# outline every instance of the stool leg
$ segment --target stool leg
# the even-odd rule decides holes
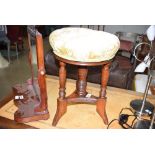
[[[76,83],[76,89],[78,96],[82,97],[86,97],[84,96],[87,94],[86,90],[87,84],[86,80],[88,71],[87,67],[81,67],[81,65],[78,69],[78,79]]]
[[[100,116],[103,120],[106,125],[108,124],[108,120],[105,107],[106,107],[106,88],[109,77],[109,65],[111,64],[107,64],[102,66],[101,82],[101,86],[100,95],[97,101],[96,106],[96,110]]]
[[[65,97],[66,93],[65,92],[66,87],[65,89],[66,79],[66,67],[65,69],[66,64],[62,62],[60,62],[59,77],[59,86],[60,84],[59,92],[59,98],[57,100],[57,110],[54,118],[53,121],[52,125],[55,126],[56,126],[61,117],[64,115],[67,110],[67,103]]]

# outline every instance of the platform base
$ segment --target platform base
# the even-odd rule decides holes
[[[47,107],[47,97],[44,98],[44,100],[41,100],[40,96],[41,96],[39,87],[38,82],[38,81],[36,78],[33,82],[32,79],[28,79],[25,83],[15,85],[13,88],[14,98],[14,103],[17,107],[18,109],[14,114],[14,120],[19,123],[24,123],[41,120],[45,120],[49,118],[49,113]]]
[[[130,106],[133,107],[131,108],[135,110],[136,114],[139,114],[141,110],[143,100],[134,100],[130,102]],[[146,102],[144,106],[144,108],[142,112],[143,115],[152,115],[154,109],[154,105],[151,103],[147,101]]]
[[[49,113],[43,114],[41,114],[37,115],[37,114],[33,116],[29,117],[22,117],[18,116],[18,112],[17,111],[14,115],[14,120],[19,123],[28,123],[29,122],[43,120],[47,120],[49,117]]]

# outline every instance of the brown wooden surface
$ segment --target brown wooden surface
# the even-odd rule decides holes
[[[49,113],[47,107],[47,93],[46,86],[45,73],[44,60],[44,56],[43,41],[42,36],[36,29],[31,27],[32,26],[28,26],[28,39],[30,52],[29,53],[29,61],[31,69],[32,74],[31,75],[30,84],[25,84],[22,89],[17,87],[13,89],[14,95],[15,96],[22,94],[23,96],[27,94],[26,100],[24,101],[20,99],[21,100],[18,100],[14,99],[18,108],[16,112],[14,114],[14,120],[19,123],[23,123],[28,122],[42,120],[47,120],[49,117]],[[37,81],[35,84],[35,81],[33,77],[34,73],[31,57],[32,57],[31,40],[31,38],[35,39],[36,43],[36,48],[37,62],[38,72]],[[34,89],[34,87],[36,87],[35,89],[37,89],[39,93],[37,94],[35,90]],[[29,90],[28,91],[29,93],[23,91],[23,89]],[[39,96],[39,101],[38,98],[38,94]],[[31,88],[30,85],[32,86]]]
[[[106,90],[109,77],[109,69],[110,63],[109,63],[102,65],[101,78],[101,88],[99,96],[99,98],[96,103],[96,110],[100,116],[103,120],[106,125],[108,124],[108,120],[106,112]]]
[[[106,127],[102,121],[102,120],[95,111],[95,106],[93,103],[92,105],[83,103],[81,104],[75,104],[71,106],[68,106],[67,112],[60,120],[56,127],[57,129],[71,128],[75,129],[79,128],[86,129],[84,128],[90,129],[94,128],[96,129],[100,128],[101,129],[105,129]],[[121,109],[126,107],[130,107],[130,101],[137,99],[142,99],[143,93],[136,92],[134,91],[117,88],[107,86],[107,101],[106,109],[109,120],[110,121],[115,118],[118,118],[119,113]],[[46,79],[47,84],[48,100],[48,106],[50,114],[50,118],[48,120],[44,121],[38,121],[27,123],[26,124],[37,128],[46,129],[51,129],[55,128],[51,125],[52,120],[53,120],[56,109],[56,101],[58,96],[59,78],[55,76],[47,76],[47,81]],[[4,117],[10,120],[11,120],[10,123],[14,122],[13,119],[13,114],[15,110],[16,112],[16,107],[13,102],[12,99],[11,101],[6,103],[6,105],[5,106],[3,101],[4,106],[0,108],[1,120],[3,116]],[[100,90],[100,85],[91,83],[87,83],[87,91],[91,94],[98,96],[98,94]],[[68,79],[66,83],[66,94],[67,96],[72,93],[75,89],[75,80]],[[118,129],[122,128],[118,124],[118,122],[117,122],[110,124],[110,128]],[[147,100],[152,103],[155,104],[155,96],[153,95],[148,95]],[[20,127],[13,123],[14,125],[13,129],[14,128],[18,128]],[[9,124],[4,122],[4,126]],[[1,121],[0,119],[0,123],[1,125]],[[24,126],[21,128],[25,128]],[[126,111],[123,112],[126,113]]]
[[[103,121],[106,125],[108,124],[108,120],[106,112],[106,90],[107,84],[109,77],[109,71],[110,61],[96,62],[81,62],[73,61],[58,57],[57,55],[56,57],[59,61],[60,65],[59,72],[59,86],[60,84],[59,91],[59,97],[57,100],[57,108],[56,113],[53,120],[52,125],[55,126],[56,126],[61,117],[66,113],[67,109],[67,104],[71,101],[73,104],[75,101],[76,105],[78,102],[96,103],[96,110],[99,115],[103,120]],[[96,98],[98,97],[87,97],[87,90],[86,92],[87,84],[87,76],[88,70],[87,66],[99,66],[97,65],[102,65],[102,68],[101,73],[102,71],[101,78],[101,88],[98,99]],[[66,67],[65,69],[66,63],[74,65],[78,65],[78,71],[77,69],[78,74],[78,78],[76,82],[76,89],[72,94],[67,97],[65,97],[66,81]]]
[[[31,129],[36,129],[36,128],[31,126],[20,123],[17,123],[14,121],[1,116],[0,117],[0,129],[24,129],[28,128]],[[6,104],[11,100],[13,99],[13,93],[12,93],[7,96],[1,101],[0,102],[0,108],[4,106]]]
[[[38,72],[38,80],[40,91],[41,104],[40,107],[41,108],[40,111],[46,110],[47,108],[47,90],[46,86],[45,73],[44,56],[44,52],[43,43],[42,35],[39,33],[38,32],[36,37],[37,51],[37,56]]]
[[[81,65],[78,69],[78,80],[76,82],[76,90],[79,97],[83,97],[86,96],[87,92],[86,91],[87,83],[86,79],[87,79],[88,68],[86,67],[81,67]]]
[[[60,56],[55,55],[56,59],[58,59],[60,61],[70,64],[74,65],[87,66],[99,66],[105,64],[106,64],[112,61],[112,60],[103,61],[99,62],[82,62],[69,60],[62,58],[58,57]]]
[[[66,95],[66,91],[65,93],[66,87],[66,64],[62,61],[58,62],[60,63],[59,74],[59,98],[57,100],[57,108],[56,113],[53,120],[52,125],[55,126],[56,126],[60,118],[66,113],[67,109],[67,101],[65,97]]]
[[[66,80],[66,64],[65,63],[60,61],[59,77],[59,97],[60,99],[64,99],[66,94],[65,90]]]
[[[37,129],[37,128],[27,125],[20,123],[18,123],[14,121],[0,116],[0,129]]]
[[[13,93],[10,93],[10,94],[5,97],[5,98],[0,101],[0,108],[6,104],[8,102],[13,99]]]

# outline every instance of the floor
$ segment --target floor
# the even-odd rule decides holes
[[[103,123],[103,121],[96,111],[96,107],[95,104],[82,103],[76,104],[71,103],[71,105],[67,106],[67,111],[65,115],[60,119],[56,127],[56,128],[60,128],[75,129],[103,129],[108,127]],[[109,121],[110,122],[114,119],[118,119],[121,109],[127,107],[125,108],[130,108],[130,102],[133,100],[138,99],[142,99],[142,95],[141,93],[137,93],[129,90],[125,90],[117,88],[111,87],[107,87],[107,91],[106,110]],[[59,78],[54,76],[47,76],[46,81],[47,91],[48,101],[47,99],[48,108],[50,116],[49,119],[30,122],[25,124],[36,128],[47,129],[51,128],[55,128],[52,124],[53,119],[56,111],[59,86]],[[10,102],[9,102],[0,109],[0,116],[4,117],[10,120],[14,120],[14,114],[17,109],[12,99]],[[88,93],[93,95],[98,96],[100,89],[100,85],[91,83],[87,83],[87,89]],[[75,80],[67,79],[66,86],[66,96],[70,95],[75,89],[76,84]],[[13,128],[18,128],[15,124],[12,126],[10,121],[9,124],[5,122],[1,119],[0,126],[4,127]],[[114,121],[109,127],[109,128],[120,129],[121,127],[118,123],[118,121]],[[121,114],[128,114],[133,115],[133,113],[128,109],[124,109]],[[152,96],[148,96],[148,100],[152,103],[155,103],[155,98]],[[130,126],[134,118],[132,115],[127,122]],[[144,117],[148,119],[150,118],[146,117]]]
[[[18,60],[16,58],[12,60],[9,66],[10,67],[4,68],[0,68],[0,101],[4,99],[12,90],[12,86],[18,83],[20,83],[24,82],[31,76],[30,71],[30,69],[28,61],[28,49],[26,45],[27,45],[25,40],[24,45],[24,49],[21,53]],[[47,52],[50,48],[50,46],[48,42],[48,38],[45,38],[44,41],[44,52]]]

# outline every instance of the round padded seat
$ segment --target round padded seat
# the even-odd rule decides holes
[[[114,57],[120,46],[120,42],[117,36],[114,35],[106,32],[83,28],[67,27],[69,28],[64,28],[56,30],[51,33],[49,37],[49,42],[53,49],[53,52],[58,56],[65,59],[73,61],[86,62],[97,62],[106,61],[111,59]]]

